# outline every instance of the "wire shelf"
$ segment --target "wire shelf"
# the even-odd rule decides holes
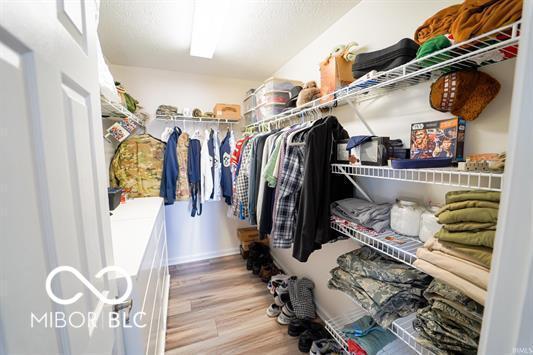
[[[356,166],[345,164],[332,164],[332,172],[338,174],[344,174],[348,175],[381,179],[404,181],[437,185],[442,185],[467,188],[471,188],[483,190],[501,191],[503,183],[503,173],[477,172],[460,171],[456,168],[415,169],[394,169],[389,167],[367,166]]]
[[[363,316],[368,314],[363,308],[359,307],[358,308],[342,315],[325,321],[326,328],[331,335],[344,350],[346,354],[350,354],[348,347],[347,339],[343,336],[342,329],[345,325],[350,323],[358,319]],[[408,355],[417,353],[422,354],[422,352],[414,351],[414,349],[404,342],[402,337],[389,344],[377,353],[383,355]]]
[[[389,328],[389,330],[393,333],[400,339],[408,346],[418,354],[423,355],[433,355],[433,352],[424,347],[416,341],[417,333],[413,326],[413,321],[416,317],[416,313],[413,313],[405,317],[395,320]]]
[[[412,266],[416,259],[416,253],[417,249],[423,246],[423,242],[415,238],[404,236],[396,233],[392,231],[388,231],[383,233],[378,233],[372,230],[335,216],[333,216],[329,226],[335,230],[384,254],[396,260]]]
[[[157,115],[155,120],[159,121],[174,122],[196,122],[219,123],[238,124],[239,120],[227,118],[207,117],[181,116],[183,115]]]
[[[463,42],[459,43],[403,65],[381,73],[365,81],[356,81],[349,86],[310,102],[303,106],[292,109],[246,126],[246,129],[254,128],[286,120],[320,108],[328,108],[340,105],[349,101],[354,102],[364,101],[388,94],[393,91],[410,87],[436,78],[444,73],[464,69],[477,68],[516,57],[518,53],[518,43],[520,36],[520,30],[521,20],[511,24],[491,31]]]
[[[128,110],[121,104],[112,102],[103,96],[101,96],[101,111],[102,117],[114,120],[119,121],[125,118],[128,118],[133,121],[140,126],[144,126],[144,122],[135,115]]]

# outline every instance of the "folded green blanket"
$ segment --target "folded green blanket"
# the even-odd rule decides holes
[[[467,190],[463,191],[451,191],[446,194],[446,204],[457,202],[472,200],[479,200],[496,202],[500,202],[500,192],[491,191],[475,190]]]
[[[467,222],[458,222],[460,223],[443,224],[443,228],[451,232],[471,231],[492,230],[496,229],[496,223],[489,223]]]
[[[442,213],[446,211],[451,211],[463,209],[468,208],[477,208],[475,207],[484,208],[488,208],[499,209],[499,203],[490,201],[476,200],[469,200],[467,201],[463,201],[451,203],[447,204],[441,208],[435,214],[435,216],[439,216]]]
[[[495,232],[494,230],[488,230],[472,232],[473,231],[454,232],[450,232],[443,228],[435,234],[435,238],[440,240],[463,244],[472,245],[484,246],[492,248],[494,244]]]
[[[491,223],[496,223],[498,215],[498,209],[490,208],[465,208],[460,210],[446,211],[442,212],[438,217],[438,222],[442,224],[448,224],[464,222]]]

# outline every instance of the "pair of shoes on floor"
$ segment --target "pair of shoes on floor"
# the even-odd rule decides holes
[[[279,306],[275,304],[271,304],[267,309],[266,312],[267,316],[271,318],[278,317],[280,314],[282,310],[282,306]]]
[[[311,320],[304,319],[300,319],[294,318],[290,323],[288,327],[288,335],[295,337],[297,337],[307,330],[320,328],[322,325]]]
[[[316,355],[337,354],[344,354],[343,348],[333,339],[322,339],[313,341],[311,348],[308,355]]]
[[[302,352],[307,353],[311,350],[313,342],[324,339],[330,339],[331,335],[328,332],[324,327],[324,326],[318,323],[312,323],[311,328],[306,330],[300,335],[298,343],[298,349]]]
[[[277,322],[282,325],[288,325],[295,317],[294,311],[292,306],[290,302],[286,302],[281,309],[281,311],[277,318]]]
[[[278,273],[278,274],[271,276],[271,277],[267,284],[267,289],[269,290],[270,294],[274,295],[277,288],[278,287],[284,283],[290,277],[287,275],[282,273]]]

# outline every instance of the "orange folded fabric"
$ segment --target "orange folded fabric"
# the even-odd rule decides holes
[[[460,42],[509,24],[513,23],[521,18],[523,0],[466,0],[461,4],[448,7],[441,10],[426,20],[415,32],[414,39],[419,45],[436,36],[443,34],[452,34],[455,41]]]
[[[456,41],[460,42],[503,26],[513,23],[521,18],[522,8],[522,0],[466,0],[461,7],[458,15],[451,25],[450,32]]]
[[[438,35],[444,34],[448,34],[450,28],[458,13],[458,12],[462,5],[453,5],[443,9],[438,12],[434,15],[429,18],[419,27],[417,29],[414,36],[414,41],[421,45],[426,41]]]

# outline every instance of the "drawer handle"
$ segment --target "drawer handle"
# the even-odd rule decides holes
[[[129,324],[130,315],[132,308],[133,304],[133,300],[131,298],[126,301],[118,304],[113,305],[113,311],[116,313],[120,312],[122,310],[127,310],[126,313],[126,321],[125,319],[126,324]]]

